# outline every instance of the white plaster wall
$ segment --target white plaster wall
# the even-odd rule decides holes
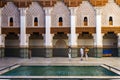
[[[58,1],[53,8],[51,15],[52,19],[51,17],[51,23],[52,27],[58,27],[59,25],[58,26],[59,18],[60,17],[64,18],[63,19],[63,26],[61,27],[70,27],[70,12],[68,8],[63,2],[59,1]]]
[[[45,26],[45,22],[43,21],[45,21],[45,17],[44,12],[41,6],[36,2],[32,2],[32,3],[26,12],[26,26],[29,27],[33,27],[34,25],[34,18],[37,17],[38,17],[38,27],[44,27]]]
[[[87,1],[82,1],[82,5],[81,3],[77,10],[76,14],[77,18],[77,27],[82,26],[83,28],[84,24],[83,23],[84,17],[87,17],[88,19],[88,26],[93,27],[95,27],[95,11],[93,6]]]
[[[109,17],[112,16],[113,18],[113,26],[120,26],[120,8],[116,3],[112,2],[109,2],[111,3],[107,3],[104,7],[103,5],[102,12],[102,26],[109,26]]]
[[[9,27],[9,18],[12,17],[13,17],[13,24],[14,22],[13,26],[18,27],[20,27],[20,12],[18,8],[13,4],[15,3],[9,2],[8,1],[7,5],[4,6],[2,12],[2,27]]]

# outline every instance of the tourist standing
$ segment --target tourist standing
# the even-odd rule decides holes
[[[88,57],[89,48],[86,47],[85,50],[85,57],[87,61]]]
[[[80,59],[82,62],[84,54],[84,49],[82,48],[80,48],[80,53],[81,59]]]
[[[72,51],[70,45],[68,48],[68,55],[70,61],[71,59],[71,53]]]

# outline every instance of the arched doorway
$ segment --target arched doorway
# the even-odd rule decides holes
[[[78,43],[78,47],[88,47],[90,50],[88,55],[91,57],[95,57],[96,53],[95,55],[94,48],[94,40],[92,34],[88,32],[83,32],[79,34],[78,38],[78,42],[76,43]],[[80,56],[80,54],[78,52],[78,56]],[[79,52],[79,50],[77,51]]]
[[[5,57],[20,57],[20,53],[19,44],[19,36],[13,32],[11,32],[7,34],[5,38]]]
[[[31,49],[32,57],[44,57],[45,55],[45,49],[43,48],[44,44],[44,42],[42,34],[39,34],[38,32],[34,32],[30,35],[29,40],[29,46]]]
[[[117,38],[118,38],[116,34],[113,32],[107,32],[103,37],[103,48],[104,46],[103,52],[103,56],[108,57],[117,57],[118,55],[117,42]]]
[[[55,44],[53,51],[53,56],[56,57],[67,57],[67,46],[65,40],[61,39],[58,39]]]

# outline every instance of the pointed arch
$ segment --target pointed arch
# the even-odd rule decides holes
[[[62,39],[60,39],[56,41],[55,48],[66,48],[67,46],[66,42]]]

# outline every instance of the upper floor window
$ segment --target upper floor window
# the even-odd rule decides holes
[[[84,17],[84,26],[88,26],[88,21],[87,17]]]
[[[9,26],[13,26],[13,17],[10,17],[9,22]]]
[[[63,18],[61,17],[59,17],[59,26],[63,26]]]
[[[110,15],[109,20],[109,25],[113,25],[113,19]]]
[[[38,26],[38,18],[36,16],[34,19],[34,26]]]

